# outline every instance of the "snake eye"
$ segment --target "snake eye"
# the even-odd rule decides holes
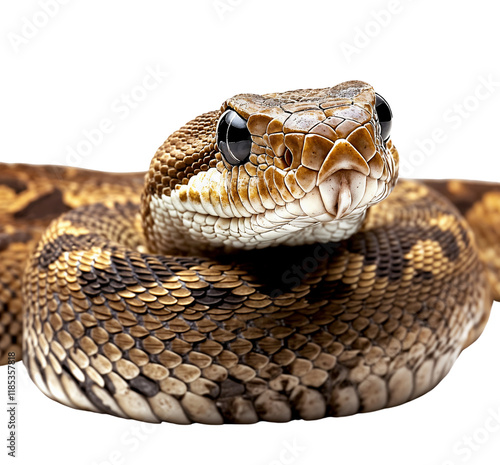
[[[383,97],[376,93],[376,98],[375,107],[378,117],[381,128],[381,132],[382,138],[386,143],[389,138],[392,125],[392,112],[387,102]]]
[[[228,108],[221,116],[218,122],[216,131],[217,137],[217,145],[225,160],[232,165],[239,165],[245,162],[248,158],[250,154],[252,142],[251,135],[246,124],[246,120],[239,115],[236,111]]]

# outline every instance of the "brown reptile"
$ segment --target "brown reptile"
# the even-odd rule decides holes
[[[500,297],[500,186],[491,184],[461,181],[398,181],[398,154],[390,138],[391,110],[367,83],[351,81],[332,88],[260,95],[242,94],[227,100],[219,110],[201,115],[171,135],[156,153],[144,180],[144,174],[112,174],[49,166],[0,165],[0,359],[22,358],[34,382],[48,396],[71,407],[152,422],[252,423],[261,420],[282,422],[297,418],[312,419],[371,411],[407,402],[430,390],[445,376],[461,351],[481,335],[494,300]]]

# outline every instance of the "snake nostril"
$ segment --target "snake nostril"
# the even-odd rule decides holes
[[[284,154],[284,160],[287,166],[289,167],[292,165],[293,161],[293,156],[290,150],[287,148]]]

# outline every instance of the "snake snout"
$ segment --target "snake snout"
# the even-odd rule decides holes
[[[353,105],[347,105],[332,112],[324,111],[322,121],[318,112],[310,112],[301,119],[295,117],[294,126],[309,129],[307,134],[294,133],[285,135],[285,143],[293,155],[294,165],[298,166],[295,174],[297,182],[306,193],[305,199],[300,202],[305,206],[305,212],[312,216],[316,215],[323,210],[338,220],[353,215],[358,215],[379,198],[383,197],[389,174],[387,148],[374,128],[373,117],[367,110]],[[286,133],[288,122],[284,124]],[[316,121],[313,125],[313,115]]]

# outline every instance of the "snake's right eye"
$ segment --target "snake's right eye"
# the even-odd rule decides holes
[[[231,165],[239,165],[245,162],[250,155],[252,142],[251,135],[247,127],[245,119],[240,116],[237,112],[232,109],[227,109],[221,116],[218,122],[216,133],[217,135],[217,146],[226,161]]]
[[[392,126],[392,112],[386,100],[380,95],[376,93],[376,101],[375,106],[381,129],[381,135],[384,142],[385,142],[389,139]]]

